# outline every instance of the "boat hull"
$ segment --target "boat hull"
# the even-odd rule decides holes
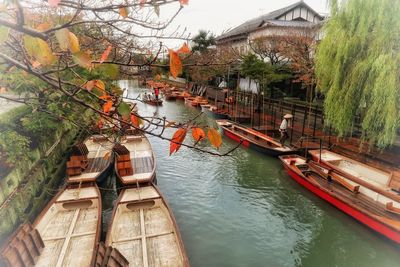
[[[144,103],[155,106],[162,106],[162,100],[156,101],[143,100]]]
[[[157,187],[153,184],[148,184],[150,185],[138,188],[126,188],[121,191],[113,209],[111,221],[109,225],[105,242],[107,246],[111,246],[119,249],[121,253],[129,262],[131,266],[150,266],[150,262],[156,262],[155,266],[170,266],[189,267],[189,263],[176,220],[168,204]],[[125,229],[121,230],[122,226]]]
[[[213,118],[218,119],[229,119],[229,115],[228,114],[218,113],[212,111],[208,109],[207,109],[203,112],[207,115]]]
[[[244,139],[243,139],[238,135],[222,127],[222,131],[224,135],[233,140],[239,143],[242,142],[241,145],[248,148],[252,149],[260,153],[271,156],[276,157],[283,155],[293,154],[295,152],[291,150],[289,151],[280,151],[269,148],[263,147]]]
[[[323,199],[337,208],[355,219],[373,230],[381,234],[391,240],[399,244],[400,244],[400,232],[397,231],[385,225],[371,217],[363,213],[359,210],[351,206],[337,198],[331,195],[325,190],[313,184],[306,180],[287,166],[285,163],[284,167],[291,178],[304,187],[322,199]]]

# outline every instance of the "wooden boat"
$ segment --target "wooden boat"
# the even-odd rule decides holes
[[[112,149],[114,145],[106,136],[100,135],[93,135],[88,138],[81,144],[76,145],[73,149],[71,156],[67,164],[67,182],[70,183],[91,182],[96,181],[99,183],[103,182],[107,176],[113,160],[112,153]]]
[[[204,111],[202,107],[202,109],[203,112],[210,117],[217,119],[224,120],[229,119],[229,115],[226,111],[222,109],[218,109],[217,107],[212,105],[207,105],[210,107],[208,108],[204,108]],[[203,107],[204,105],[201,106]]]
[[[120,144],[115,145],[114,150],[116,154],[115,169],[118,179],[123,186],[130,185],[136,185],[140,183],[149,183],[154,182],[156,175],[155,169],[156,169],[155,159],[151,145],[146,136],[142,134],[132,134],[123,136]]]
[[[143,102],[147,104],[157,106],[161,106],[163,102],[161,99],[143,99]]]
[[[345,176],[350,178],[352,177],[363,181],[371,184],[383,190],[387,190],[387,191],[392,189],[400,193],[400,181],[399,177],[395,176],[390,172],[381,170],[336,153],[330,151],[325,149],[320,150],[313,150],[309,151],[310,154],[315,161],[319,161],[323,164],[337,171]]]
[[[81,187],[75,186],[70,186],[59,192],[49,203],[32,224],[22,225],[6,244],[2,251],[2,257],[9,266],[77,266],[86,267],[93,266],[93,262],[95,257],[95,250],[100,238],[101,230],[101,198],[99,190],[95,183],[90,183]]]
[[[171,210],[158,189],[153,185],[143,187],[123,189],[115,205],[106,238],[106,245],[117,248],[128,261],[130,266],[158,266],[171,267],[190,266],[176,222]]]
[[[392,206],[400,207],[400,196],[393,194],[390,199],[385,195],[371,190],[371,188],[364,185],[358,184],[335,171],[335,170],[327,168],[313,161],[307,162],[306,159],[297,155],[288,155],[286,156],[279,156],[286,170],[291,177],[300,184],[315,194],[370,228],[392,240],[400,245],[400,214],[395,214],[387,210],[387,207],[380,200],[385,199],[390,202]],[[373,196],[369,191],[375,192]]]
[[[211,105],[209,104],[204,104],[199,107],[201,107],[201,111],[204,113],[207,111],[205,110],[209,110],[211,107]]]
[[[188,97],[191,97],[191,94],[185,91],[181,92],[180,92],[176,94],[176,99],[181,100],[183,100]]]
[[[217,123],[224,135],[237,142],[242,142],[242,146],[248,147],[264,154],[272,156],[277,156],[287,154],[291,154],[296,151],[287,146],[281,146],[280,142],[266,135],[244,126],[240,125],[228,120],[216,120]]]
[[[185,97],[184,100],[186,105],[188,105],[192,106],[192,102],[195,100],[195,97]]]
[[[185,104],[190,105],[196,107],[203,105],[208,104],[208,100],[207,100],[202,97],[186,97],[185,100]]]

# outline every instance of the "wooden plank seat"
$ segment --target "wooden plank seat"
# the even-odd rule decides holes
[[[116,164],[118,173],[121,176],[133,175],[134,171],[133,170],[132,164],[130,156],[130,152],[125,146],[118,144],[113,148],[114,151],[117,155],[117,160]]]
[[[13,236],[9,240],[9,242],[6,242],[6,246],[1,250],[1,256],[4,260],[7,266],[14,266],[18,267],[33,266],[37,263],[39,257],[44,248],[44,243],[38,231],[32,227],[33,226],[29,223],[20,226]]]
[[[400,208],[394,206],[393,202],[390,202],[386,203],[386,210],[392,213],[400,215]]]
[[[81,143],[73,147],[72,152],[70,159],[67,163],[67,173],[69,176],[80,175],[88,166],[88,159],[87,155],[89,154],[89,150],[85,144]]]

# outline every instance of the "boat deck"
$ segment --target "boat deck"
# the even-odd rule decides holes
[[[84,142],[87,147],[89,152],[87,156],[88,158],[88,166],[83,170],[81,174],[68,177],[68,183],[79,182],[90,182],[95,181],[98,176],[108,167],[111,161],[111,155],[112,151],[113,143],[107,140],[101,141],[94,141],[93,139],[89,139]]]
[[[44,249],[38,260],[36,266],[89,266],[93,255],[93,251],[96,241],[96,237],[99,221],[99,197],[98,192],[95,187],[89,187],[78,189],[66,189],[57,199],[42,217],[38,219],[37,225],[35,227],[39,232],[45,245]]]
[[[107,238],[107,244],[117,248],[121,253],[129,262],[131,266],[156,266],[175,267],[184,266],[183,253],[179,246],[175,228],[168,210],[157,191],[151,186],[146,187],[126,189],[123,193],[121,200],[116,209],[111,229]]]
[[[153,177],[155,169],[155,163],[152,149],[151,145],[146,137],[142,136],[128,136],[128,139],[120,143],[125,146],[130,152],[130,156],[133,169],[133,175],[122,176],[121,179],[125,184],[130,184],[147,180],[149,180]],[[126,141],[130,139],[130,141]]]
[[[236,134],[241,136],[246,139],[250,140],[253,143],[263,147],[268,147],[272,149],[284,152],[292,151],[292,149],[291,148],[286,146],[282,146],[279,142],[268,136],[266,136],[251,129],[244,128],[240,126],[234,125],[233,124],[232,128],[227,128]]]

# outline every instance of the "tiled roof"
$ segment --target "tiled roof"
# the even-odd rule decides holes
[[[284,14],[300,5],[303,5],[308,8],[312,10],[307,4],[302,1],[300,1],[293,4],[283,8],[273,11],[269,13],[247,21],[244,23],[221,35],[217,37],[217,41],[223,39],[240,35],[244,35],[250,32],[255,30],[266,23],[272,23],[277,26],[281,25],[284,26],[295,26],[300,25],[302,26],[306,24],[302,21],[282,21],[277,19]],[[319,19],[324,19],[321,15]],[[314,23],[309,22],[310,26]]]

